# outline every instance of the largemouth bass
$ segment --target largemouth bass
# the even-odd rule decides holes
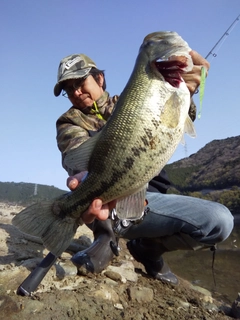
[[[95,198],[101,198],[104,204],[116,199],[121,199],[141,191],[148,182],[157,175],[170,158],[186,132],[193,136],[195,135],[193,124],[188,114],[190,103],[190,94],[180,73],[190,71],[193,65],[189,53],[190,49],[187,43],[175,32],[155,32],[145,37],[139,51],[134,68],[128,82],[118,100],[111,117],[101,132],[67,154],[65,158],[68,167],[78,171],[88,170],[88,176],[75,191],[66,194],[52,201],[37,203],[21,211],[13,220],[13,224],[23,232],[42,238],[44,245],[56,256],[60,255],[68,246],[81,222],[81,217]]]

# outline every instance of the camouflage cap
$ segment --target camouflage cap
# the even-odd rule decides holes
[[[57,82],[54,88],[54,94],[55,96],[59,96],[62,90],[63,86],[63,81],[70,79],[74,79],[83,77],[88,74],[92,67],[93,67],[97,68],[95,63],[87,56],[83,54],[74,54],[66,57],[61,60],[59,66],[58,71]]]

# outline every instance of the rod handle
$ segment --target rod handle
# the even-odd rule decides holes
[[[22,296],[26,296],[29,295],[36,290],[38,286],[41,282],[54,263],[56,262],[57,258],[57,257],[50,252],[48,254],[41,262],[28,276],[17,289],[17,294]]]

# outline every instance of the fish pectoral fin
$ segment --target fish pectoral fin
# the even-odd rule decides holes
[[[46,201],[42,203],[37,203],[26,208],[19,213],[14,217],[12,221],[13,225],[17,227],[21,232],[25,233],[41,238],[45,247],[55,255],[58,256],[67,249],[75,233],[78,226],[75,220],[70,218],[69,219],[63,218],[57,215],[52,211],[53,205],[53,201]]]
[[[185,122],[184,128],[184,132],[188,134],[190,137],[194,138],[196,137],[196,133],[195,128],[193,122],[189,116],[188,116]]]
[[[99,138],[101,132],[100,132],[95,135],[81,144],[81,145],[67,152],[65,155],[64,161],[67,166],[68,167],[73,170],[82,171],[88,170],[88,164],[93,150]]]
[[[148,185],[147,183],[144,187],[135,193],[124,198],[118,200],[116,206],[116,215],[121,219],[136,220],[142,217],[144,210],[145,201],[146,197],[146,190]]]

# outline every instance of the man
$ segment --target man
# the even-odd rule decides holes
[[[173,284],[177,284],[178,280],[161,257],[165,252],[183,249],[194,250],[213,246],[217,243],[226,239],[232,230],[233,226],[233,218],[228,209],[220,204],[195,198],[165,194],[170,184],[163,170],[159,176],[150,181],[150,187],[147,197],[148,203],[147,207],[148,211],[141,222],[135,224],[131,222],[126,225],[120,221],[117,227],[118,236],[128,239],[127,247],[135,259],[143,264],[148,274],[159,280]],[[70,100],[72,107],[57,120],[57,138],[58,146],[62,154],[62,164],[70,176],[67,182],[68,187],[73,191],[87,172],[76,172],[67,166],[64,160],[66,152],[73,150],[95,134],[105,125],[111,114],[118,96],[110,97],[106,89],[106,84],[104,72],[98,69],[94,61],[84,54],[69,55],[60,61],[57,83],[54,88],[54,96],[59,96],[62,91],[64,96]],[[93,230],[94,238],[93,244],[86,250],[76,253],[72,258],[73,263],[80,268],[85,268],[91,272],[101,272],[110,262],[116,249],[116,240],[109,217],[111,210],[115,207],[116,201],[102,206],[101,199],[95,199],[87,212],[83,216],[83,221]],[[191,72],[184,74],[183,77],[192,96],[199,85],[202,65],[208,70],[210,64],[195,51],[191,51],[194,66]],[[190,119],[195,120],[196,109],[192,101],[189,111]]]

